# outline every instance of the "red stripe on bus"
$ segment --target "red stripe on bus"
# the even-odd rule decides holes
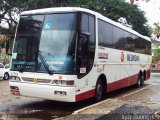
[[[109,83],[107,86],[107,92],[109,92],[119,89],[132,85],[136,84],[138,79],[138,74],[131,76],[117,81],[112,83]]]
[[[149,80],[151,75],[151,70],[147,70],[146,73],[146,80]]]
[[[95,89],[91,90],[80,94],[78,95],[76,95],[76,102],[90,98],[94,96],[95,94]]]
[[[107,84],[106,91],[107,92],[109,92],[119,89],[129,86],[136,84],[138,79],[138,74],[134,75],[133,75],[129,77],[119,80],[118,80],[115,82]],[[95,89],[89,91],[76,95],[76,102],[79,101],[84,100],[89,98],[94,97],[95,93]],[[151,78],[150,77],[150,70],[148,70],[146,71],[147,75],[147,79]]]

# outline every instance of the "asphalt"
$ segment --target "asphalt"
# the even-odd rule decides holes
[[[94,103],[92,99],[76,103],[70,103],[51,101],[40,99],[26,97],[14,96],[10,94],[9,89],[8,81],[0,80],[0,120],[3,118],[1,117],[8,118],[5,120],[18,120],[50,120],[54,119],[65,120],[96,120],[94,119],[101,120],[155,120],[160,118],[160,86],[160,73],[153,73],[150,80],[146,81],[144,86],[138,89],[133,86],[126,88],[107,94],[103,101],[98,103]]]
[[[160,120],[160,86],[160,74],[158,73],[153,73],[151,77],[151,80],[145,82],[145,85],[141,88],[136,89],[132,89],[128,88],[129,92],[123,92],[119,95],[113,96],[112,95],[107,99],[99,103],[91,105],[76,111],[71,115],[66,117],[58,118],[58,120],[96,120],[94,119],[99,120]],[[120,91],[117,91],[112,94],[118,92]],[[126,90],[128,89],[124,89],[124,91]]]

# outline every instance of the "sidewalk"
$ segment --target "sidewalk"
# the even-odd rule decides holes
[[[145,83],[149,85],[145,85],[142,89],[136,89],[133,91],[129,93],[126,92],[126,94],[119,97],[112,97],[96,104],[92,105],[76,111],[71,115],[67,117],[62,118],[58,118],[58,120],[103,120],[154,120],[158,117],[155,113],[160,110],[160,87],[160,82],[158,79],[154,79],[150,82],[152,83],[147,83],[148,81]],[[155,75],[158,75],[156,74],[152,73]]]

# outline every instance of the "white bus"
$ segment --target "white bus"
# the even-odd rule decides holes
[[[105,93],[132,85],[142,86],[145,80],[150,79],[151,49],[151,43],[150,39],[118,23],[111,20],[96,12],[87,9],[72,7],[62,7],[60,8],[51,8],[26,11],[21,13],[18,27],[16,32],[12,54],[11,67],[11,74],[12,78],[9,82],[10,89],[12,94],[17,95],[33,97],[58,101],[75,102],[94,97],[96,101],[100,101]]]

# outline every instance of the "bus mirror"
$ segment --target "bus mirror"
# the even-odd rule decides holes
[[[80,41],[89,40],[89,36],[92,35],[88,32],[85,32],[81,31],[80,36]]]
[[[81,35],[89,36],[92,35],[88,32],[83,32],[82,30]]]
[[[10,43],[10,39],[8,37],[6,40],[6,54],[8,55],[12,55],[10,54],[9,53]]]

